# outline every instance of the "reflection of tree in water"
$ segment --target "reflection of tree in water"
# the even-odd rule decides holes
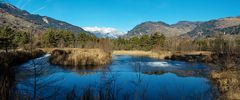
[[[17,76],[19,80],[16,81],[18,81],[18,85],[16,88],[15,94],[15,98],[22,99],[27,99],[25,98],[32,99],[49,99],[57,97],[60,93],[58,93],[60,87],[58,87],[54,86],[54,84],[63,79],[60,77],[56,78],[54,75],[54,72],[50,72],[48,60],[47,59],[49,58],[46,57],[44,58],[40,58],[36,60],[31,60],[29,63],[29,65],[21,67],[20,69],[21,73],[24,73],[24,75]],[[17,89],[18,87],[19,85],[21,88],[22,89]],[[29,78],[29,75],[30,76],[32,77]],[[27,76],[28,78],[26,79]],[[47,91],[48,93],[45,92]]]
[[[61,68],[68,70],[76,71],[78,74],[82,76],[91,74],[95,74],[99,71],[103,71],[108,70],[106,66],[61,66]]]
[[[159,71],[145,70],[148,66],[143,63],[142,63],[144,59],[140,57],[136,59],[131,59],[133,63],[131,63],[133,66],[133,72],[125,72],[128,74],[133,75],[135,76],[131,76],[131,79],[126,82],[122,82],[122,76],[120,78],[121,72],[114,72],[110,67],[102,72],[103,71],[95,73],[101,78],[98,80],[96,80],[96,83],[87,86],[78,90],[75,88],[70,91],[69,92],[66,98],[67,99],[96,100],[113,100],[117,99],[122,100],[122,99],[127,100],[143,100],[145,99],[150,100],[152,99],[161,100],[184,99],[182,100],[189,99],[198,99],[203,100],[209,97],[209,96],[213,98],[211,89],[202,91],[196,90],[201,88],[198,88],[200,87],[194,88],[195,85],[193,85],[193,89],[186,88],[186,82],[183,82],[183,84],[177,80],[173,79],[166,82],[170,82],[169,84],[165,82],[160,82],[159,86],[154,87],[152,91],[151,89],[153,88],[149,85],[151,80],[148,81],[147,76],[158,76],[164,75],[165,71],[161,70]],[[185,75],[184,74],[185,70],[181,72],[178,73]],[[169,85],[173,86],[173,89],[169,89]],[[206,85],[205,83],[201,83],[203,84],[202,86]],[[183,79],[184,77],[179,76]],[[180,85],[177,84],[180,83]],[[177,95],[174,94],[176,93]]]
[[[216,90],[213,88],[207,88],[209,89],[202,92],[199,92],[199,85],[198,87],[191,89],[193,90],[186,89],[186,85],[182,86],[175,83],[178,83],[178,81],[173,79],[174,80],[170,82],[173,83],[174,83],[174,91],[170,91],[169,92],[167,84],[163,84],[167,86],[162,86],[156,87],[156,92],[158,93],[158,97],[151,97],[151,92],[149,95],[148,89],[149,83],[145,83],[147,82],[146,78],[144,78],[144,76],[149,75],[161,75],[171,72],[169,73],[174,73],[179,77],[183,77],[181,78],[192,76],[196,76],[201,78],[204,76],[206,76],[206,71],[204,74],[200,74],[205,70],[172,70],[168,71],[162,70],[145,70],[148,66],[141,62],[144,62],[142,58],[140,57],[136,59],[134,59],[134,71],[136,72],[137,80],[133,80],[132,83],[135,87],[134,95],[134,97],[133,99],[141,100],[153,98],[161,100],[184,99],[182,100],[190,99],[188,100],[194,99],[198,99],[203,100],[207,98],[210,99],[215,99],[213,98],[217,96],[213,94],[215,94]],[[179,94],[183,93],[182,96],[180,96],[172,94],[173,93]],[[203,85],[207,83],[202,83],[200,86],[205,86]],[[189,92],[182,92],[184,91],[188,90],[187,91]],[[184,94],[184,93],[188,93],[189,94]],[[153,92],[155,91],[150,91]],[[176,96],[178,97],[173,97]]]
[[[72,100],[72,99],[89,100],[114,100],[119,99],[117,98],[121,96],[119,94],[121,90],[120,86],[117,81],[119,74],[118,76],[118,72],[114,72],[109,68],[107,68],[98,73],[100,78],[93,84],[91,84],[81,89],[82,90],[81,93],[78,93],[78,91],[76,87],[75,87],[70,91],[67,94],[66,99]]]
[[[81,99],[90,100],[116,100],[118,97],[118,95],[121,89],[119,86],[119,84],[117,82],[118,76],[118,72],[114,72],[109,68],[100,73],[100,79],[97,81],[95,86],[90,86],[84,89],[83,93],[80,97]]]
[[[14,72],[13,68],[2,66],[0,68],[0,100],[8,100],[10,99],[11,89],[14,84],[15,79]]]
[[[86,70],[93,70],[104,69],[105,66],[61,66],[61,68],[75,70],[73,71]]]
[[[134,70],[136,74],[136,78],[137,76],[136,80],[132,80],[131,83],[133,84],[134,88],[133,88],[134,90],[132,94],[134,95],[133,99],[136,100],[144,100],[148,98],[146,92],[147,94],[148,83],[144,82],[146,83],[142,82],[145,80],[144,73],[143,75],[144,71],[143,67],[147,67],[144,65],[142,64],[144,63],[142,63],[144,59],[142,58],[144,57],[139,57],[133,60],[136,60],[132,62],[134,62]]]
[[[199,77],[207,77],[209,72],[211,71],[211,68],[207,67],[204,67],[206,65],[199,63],[192,63],[178,62],[165,61],[167,60],[162,61],[151,59],[146,59],[146,57],[132,57],[134,58],[129,60],[131,61],[129,61],[132,66],[133,71],[138,72],[138,71],[139,67],[141,70],[139,70],[142,74],[153,75],[161,75],[167,73],[173,73],[183,77],[186,76],[186,77],[190,76]],[[157,63],[167,63],[168,65],[167,67],[163,65],[164,66],[160,66],[162,65]],[[203,67],[199,67],[199,66],[203,66]],[[137,67],[136,65],[137,63]]]

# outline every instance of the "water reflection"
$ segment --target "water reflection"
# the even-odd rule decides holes
[[[49,99],[57,97],[60,93],[58,92],[60,88],[54,85],[55,84],[63,79],[64,78],[60,76],[56,77],[53,75],[56,73],[52,68],[48,67],[51,66],[48,62],[48,57],[51,55],[45,55],[45,56],[32,60],[31,60],[25,64],[24,64],[17,69],[18,73],[16,75],[16,79],[17,83],[15,87],[13,88],[16,88],[15,95],[15,99],[35,99],[33,100],[40,99]],[[46,93],[46,90],[48,90],[48,93]]]
[[[209,79],[204,78],[207,73],[210,69],[203,64],[195,63],[191,63],[172,61],[164,61],[143,57],[121,56],[114,56],[111,64],[105,66],[91,67],[90,66],[84,67],[66,67],[53,65],[49,64],[48,59],[49,54],[44,57],[39,58],[22,65],[17,71],[16,78],[16,83],[13,87],[15,95],[15,97],[23,99],[27,98],[32,99],[55,99],[60,100],[65,99],[78,100],[76,99],[89,100],[136,100],[177,100],[182,99],[187,100],[198,99],[203,100],[214,99],[214,95],[212,87],[208,80]],[[11,87],[6,87],[6,89],[2,92],[1,88],[1,93],[5,92],[6,94]],[[1,84],[2,82],[2,75],[1,77]]]
[[[165,60],[159,60],[143,57],[124,56],[115,56],[114,60],[115,59],[116,61],[112,64],[115,68],[113,69],[119,70],[132,71],[137,72],[141,72],[144,74],[154,74],[158,75],[166,73],[173,73],[178,75],[179,76],[189,76],[202,77],[206,77],[208,73],[211,69],[205,65],[200,63],[190,63],[177,61]],[[115,67],[120,65],[120,64],[122,65],[120,69],[117,68]],[[124,59],[121,58],[123,57]],[[121,59],[116,59],[119,58]],[[125,59],[126,61],[123,60]],[[123,63],[125,64],[122,64]],[[117,66],[114,66],[115,65]]]

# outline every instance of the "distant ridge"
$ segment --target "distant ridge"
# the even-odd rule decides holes
[[[51,18],[46,16],[34,15],[24,10],[22,10],[8,3],[1,3],[0,1],[0,27],[3,26],[8,26],[14,29],[25,31],[29,30],[29,29],[33,30],[32,29],[40,33],[45,30],[49,28],[52,28],[64,30],[68,30],[74,32],[74,33],[85,32],[90,34],[91,33],[84,30],[80,27],[72,25],[68,23]]]
[[[128,32],[127,36],[141,35],[146,34],[152,34],[156,32],[159,32],[167,36],[178,36],[182,34],[184,34],[191,31],[192,30],[198,26],[201,22],[194,22],[182,21],[172,25],[167,24],[163,22],[155,22],[147,21],[149,22],[145,22],[138,25],[132,29],[132,30]]]
[[[142,23],[138,25],[131,30],[130,30],[126,36],[137,36],[145,34],[149,35],[155,33],[155,32],[159,32],[165,35],[166,36],[189,36],[194,38],[199,37],[205,37],[212,36],[215,34],[219,33],[230,34],[230,35],[235,34],[239,34],[240,32],[240,18],[239,16],[237,17],[229,17],[212,20],[204,22],[197,22],[185,21],[181,21],[175,24],[170,25],[163,22],[152,22],[150,21]]]

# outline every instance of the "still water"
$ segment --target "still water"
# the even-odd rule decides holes
[[[84,67],[67,67],[52,65],[48,62],[49,55],[45,55],[44,57],[38,58],[21,65],[17,71],[16,78],[16,83],[12,90],[18,91],[16,95],[26,96],[31,98],[50,99],[88,99],[92,100],[96,99],[100,99],[107,100],[105,99],[114,100],[114,99],[121,100],[123,99],[128,100],[144,100],[142,99],[151,100],[194,100],[192,99],[209,100],[214,99],[214,95],[212,86],[210,82],[206,77],[210,69],[206,65],[199,63],[190,63],[177,61],[163,60],[158,60],[145,57],[138,57],[123,55],[114,55],[112,59],[112,63],[108,65],[91,67],[92,66]]]

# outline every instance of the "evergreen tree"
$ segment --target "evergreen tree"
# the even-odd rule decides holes
[[[8,52],[8,48],[14,45],[13,39],[15,34],[13,33],[15,33],[13,29],[12,31],[12,29],[8,27],[3,27],[5,28],[0,28],[0,47],[5,49],[6,52]]]
[[[14,37],[13,39],[13,43],[17,45],[18,46],[22,46],[29,43],[30,41],[30,34],[25,32],[17,32]]]

